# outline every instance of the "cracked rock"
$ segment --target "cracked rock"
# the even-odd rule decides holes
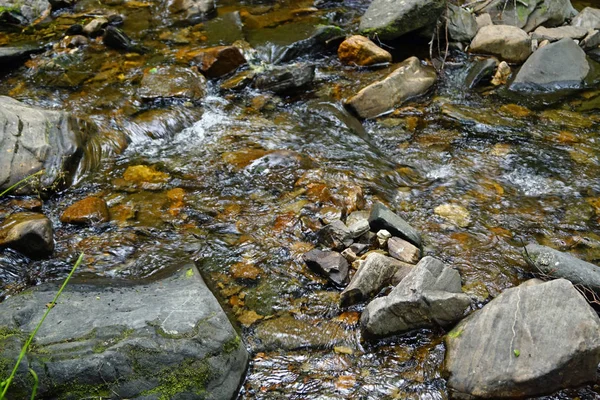
[[[303,258],[309,268],[328,277],[333,282],[339,285],[345,283],[348,276],[348,263],[342,255],[333,251],[322,251],[318,249],[313,249],[303,255]]]

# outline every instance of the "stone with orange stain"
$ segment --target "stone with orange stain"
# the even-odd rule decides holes
[[[230,267],[230,272],[231,276],[235,279],[243,279],[256,280],[262,271],[258,268],[252,264],[243,262],[238,263],[234,264]]]
[[[239,49],[233,46],[216,46],[218,47],[206,48],[186,53],[184,57],[194,65],[198,66],[199,70],[208,78],[217,78],[234,71],[242,65],[246,64],[246,60]]]
[[[353,375],[340,375],[336,380],[334,384],[337,390],[347,390],[353,388],[356,384],[356,377]]]
[[[238,295],[234,295],[229,298],[229,302],[231,306],[236,307],[243,307],[245,303],[244,302]]]
[[[237,316],[238,321],[243,325],[247,327],[251,326],[252,325],[257,321],[264,318],[263,316],[257,313],[253,310],[243,311],[240,315]]]
[[[274,232],[282,232],[287,228],[293,226],[297,220],[296,213],[292,212],[287,213],[283,214],[277,216],[274,223],[273,228]]]
[[[343,196],[343,200],[341,205],[346,206],[346,212],[350,213],[354,211],[362,210],[366,205],[364,194],[362,187],[352,184],[345,184],[339,189],[338,193]]]
[[[515,118],[523,118],[528,117],[533,113],[528,108],[514,104],[505,104],[500,107],[500,111],[505,114],[509,114],[511,116]]]
[[[306,196],[310,201],[323,203],[330,202],[332,198],[331,193],[327,185],[323,183],[309,183],[306,187]]]
[[[123,178],[126,182],[142,186],[147,183],[153,184],[164,183],[168,181],[170,177],[167,173],[156,170],[154,166],[140,165],[136,165],[134,166],[129,166],[123,174]]]
[[[256,160],[264,156],[270,152],[263,149],[245,148],[247,149],[243,149],[231,152],[226,152],[222,154],[222,158],[224,162],[233,166],[235,169],[240,170],[246,167]]]
[[[563,131],[558,132],[560,133],[556,136],[556,141],[560,143],[567,144],[572,144],[577,143],[580,141],[576,134],[572,132],[563,130]]]
[[[110,208],[109,211],[111,220],[121,224],[128,222],[126,221],[134,220],[136,217],[137,210],[135,206],[131,204],[119,204]]]
[[[391,54],[385,50],[379,47],[369,39],[363,36],[355,35],[348,38],[343,42],[340,45],[338,49],[338,56],[341,61],[346,64],[352,64],[362,66],[367,66],[377,64],[389,63],[393,60]]]
[[[358,324],[360,317],[360,313],[355,311],[348,311],[340,314],[336,319],[338,321],[348,326],[355,326]]]
[[[169,214],[173,216],[178,216],[181,210],[184,206],[185,191],[181,188],[175,188],[167,191],[166,195],[168,199],[171,203],[168,210]]]
[[[97,223],[108,222],[110,219],[109,211],[106,203],[102,198],[91,196],[76,202],[67,208],[60,217],[60,221],[64,223],[87,225]]]

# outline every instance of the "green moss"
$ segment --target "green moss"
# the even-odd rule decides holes
[[[1,328],[0,326],[0,341],[12,336],[19,336],[19,337],[23,336],[21,331],[17,330],[19,329],[4,327],[6,326],[2,326]]]
[[[226,354],[230,354],[231,353],[238,349],[241,343],[241,339],[240,339],[239,335],[235,335],[234,337],[223,344],[223,350]]]
[[[71,384],[61,385],[53,387],[52,392],[58,395],[60,400],[70,400],[88,398],[102,399],[103,398],[109,398],[114,395],[105,384],[99,385]]]
[[[1,14],[5,12],[20,12],[20,8],[18,6],[12,5],[14,6],[0,6],[0,14]]]
[[[119,336],[112,338],[108,340],[99,342],[94,345],[92,349],[93,353],[102,353],[108,349],[109,347],[113,346],[118,343],[127,338],[136,330],[132,329],[124,329]]]
[[[186,360],[181,365],[163,370],[160,375],[159,380],[159,386],[141,394],[143,395],[160,394],[160,400],[168,400],[180,393],[190,392],[200,396],[204,394],[205,390],[205,386],[211,375],[209,366],[205,361],[191,360]]]

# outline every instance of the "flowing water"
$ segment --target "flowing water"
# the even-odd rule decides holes
[[[443,330],[422,330],[373,343],[362,341],[357,324],[363,305],[344,310],[338,307],[339,290],[307,269],[299,257],[316,244],[315,232],[321,223],[353,209],[368,209],[376,199],[389,204],[422,233],[426,254],[437,256],[461,271],[464,291],[479,300],[474,308],[530,277],[522,255],[522,244],[534,241],[564,250],[593,263],[600,259],[600,159],[600,91],[591,90],[552,105],[516,104],[491,87],[467,91],[462,83],[473,60],[453,52],[434,92],[374,121],[359,121],[342,108],[341,101],[361,87],[389,73],[390,69],[358,69],[341,65],[333,52],[307,58],[317,66],[316,83],[297,94],[276,97],[250,89],[237,93],[221,92],[217,82],[209,82],[208,93],[201,103],[146,104],[137,99],[136,89],[144,69],[173,62],[181,51],[200,46],[226,44],[244,38],[257,50],[257,63],[269,63],[287,44],[307,36],[316,24],[335,23],[352,28],[366,6],[352,1],[328,4],[323,9],[307,9],[313,2],[294,1],[272,4],[230,2],[220,5],[217,19],[192,28],[169,26],[152,2],[124,0],[103,4],[82,0],[73,11],[57,14],[34,31],[0,33],[0,44],[58,41],[69,25],[106,10],[126,15],[125,32],[152,51],[142,54],[108,50],[99,42],[92,42],[84,51],[56,50],[53,61],[66,63],[63,72],[47,77],[42,66],[48,56],[40,56],[0,79],[0,92],[32,105],[65,110],[93,119],[101,129],[90,139],[77,184],[44,200],[43,210],[55,223],[56,249],[52,259],[33,261],[8,250],[0,253],[0,275],[3,296],[66,274],[80,251],[87,253],[77,279],[98,281],[157,279],[193,260],[240,328],[253,357],[239,399],[446,399],[448,395],[440,369],[444,354]],[[112,222],[85,228],[60,224],[58,217],[69,204],[90,195],[102,196],[109,204]],[[467,209],[469,224],[462,228],[435,214],[433,209],[448,202]],[[126,182],[122,176],[129,166],[147,165],[162,178],[149,185]],[[600,398],[597,385],[555,394],[547,399]],[[395,62],[410,54],[427,55],[426,45],[394,44]],[[235,10],[252,14],[258,21],[252,30],[227,22]],[[10,197],[3,200],[2,213],[11,212]]]

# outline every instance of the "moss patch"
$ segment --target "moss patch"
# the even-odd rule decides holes
[[[159,385],[151,390],[142,393],[142,395],[160,394],[160,400],[168,400],[180,393],[193,393],[200,396],[204,394],[205,390],[205,386],[211,375],[209,366],[205,361],[191,360],[186,360],[181,365],[163,370],[159,377]]]
[[[226,354],[230,354],[231,353],[238,349],[241,343],[241,339],[240,339],[239,335],[235,335],[234,337],[223,344],[223,350]]]

